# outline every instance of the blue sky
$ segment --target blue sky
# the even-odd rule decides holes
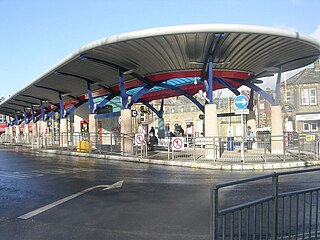
[[[66,56],[91,41],[120,33],[154,27],[184,24],[213,23],[227,23],[261,25],[289,29],[320,38],[320,0],[176,0],[161,0],[157,1],[147,0],[42,0],[0,0],[0,28],[1,32],[0,39],[0,75],[1,85],[0,96],[7,97],[18,91]]]

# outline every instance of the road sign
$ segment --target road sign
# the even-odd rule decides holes
[[[234,103],[236,108],[241,109],[245,109],[248,105],[249,100],[248,99],[246,96],[242,95],[239,95],[235,98]]]
[[[184,150],[184,138],[182,137],[173,137],[172,140],[172,150],[180,151]]]
[[[249,109],[235,109],[234,114],[235,112],[235,115],[245,114],[249,114]]]
[[[138,147],[139,146],[145,145],[146,142],[145,141],[144,134],[142,133],[136,133],[135,136],[135,143]]]
[[[137,110],[131,110],[132,116],[133,117],[137,117],[138,113]]]

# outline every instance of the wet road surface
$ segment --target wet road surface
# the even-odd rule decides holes
[[[66,156],[49,155],[21,152],[2,149],[0,153],[0,229],[1,239],[133,239],[209,239],[209,194],[211,185],[237,179],[260,175],[271,172],[247,172],[208,170],[172,167],[113,161],[108,161]],[[224,206],[247,201],[253,198],[264,196],[269,188],[271,182],[262,182],[229,188],[220,195]],[[19,219],[18,217],[27,213],[84,190],[99,185],[111,185],[123,179],[123,187],[102,191],[102,188],[97,188],[27,219]],[[307,176],[289,177],[282,181],[283,185],[279,190],[296,189],[307,187],[318,186],[320,181],[319,174],[311,173]]]

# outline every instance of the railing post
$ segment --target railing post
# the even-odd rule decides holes
[[[300,136],[298,136],[298,154],[299,160],[298,158],[299,162],[301,159],[301,147],[300,140]]]
[[[272,186],[273,204],[273,214],[272,231],[272,235],[271,235],[273,240],[276,240],[277,238],[278,216],[278,176],[276,173],[272,178]]]
[[[219,212],[218,203],[218,188],[215,187],[217,186],[214,186],[210,188],[210,228],[210,239],[213,240],[218,240],[218,210]]]
[[[195,163],[196,159],[196,150],[195,141],[195,137],[193,137],[193,160]]]

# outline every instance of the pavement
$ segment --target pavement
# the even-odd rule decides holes
[[[122,155],[118,153],[113,153],[111,154],[106,151],[99,153],[99,149],[89,153],[76,151],[76,149],[72,150],[50,149],[31,149],[30,146],[6,144],[8,145],[2,145],[3,148],[14,149],[21,151],[30,152],[30,151],[42,153],[56,154],[72,156],[85,157],[93,158],[102,160],[113,160],[118,161],[142,163],[160,165],[184,167],[205,169],[218,170],[246,171],[251,170],[259,171],[268,170],[275,170],[296,168],[316,166],[320,165],[320,156],[317,161],[312,154],[300,153],[301,160],[298,159],[298,153],[293,151],[287,152],[285,155],[273,154],[266,152],[261,149],[245,150],[245,161],[241,162],[241,154],[239,149],[235,149],[235,151],[224,151],[221,157],[218,161],[210,160],[205,160],[205,150],[200,148],[196,152],[196,160],[191,158],[193,149],[186,150],[181,154],[176,151],[174,159],[168,160],[168,152],[166,148],[159,147],[159,150],[152,151],[148,151],[148,157],[140,157],[140,152],[138,151],[136,155]]]
[[[196,168],[218,170],[232,170],[236,171],[259,170],[257,171],[266,170],[272,170],[294,168],[313,166],[320,165],[320,161],[315,161],[311,156],[306,158],[305,161],[297,160],[293,157],[287,157],[285,160],[276,156],[272,158],[268,155],[268,162],[260,162],[246,161],[243,163],[239,160],[240,153],[235,151],[233,152],[226,152],[222,159],[218,161],[208,160],[199,160],[195,161],[186,159],[180,160],[178,156],[173,160],[167,160],[167,152],[160,151],[150,152],[148,157],[143,158],[138,156],[128,156],[93,153],[85,153],[81,152],[52,149],[44,150],[37,150],[46,153],[60,154],[64,155],[88,157],[92,158],[113,160],[151,164],[173,166]],[[251,159],[263,156],[260,150],[251,150],[248,159]],[[238,161],[230,161],[235,159]]]

